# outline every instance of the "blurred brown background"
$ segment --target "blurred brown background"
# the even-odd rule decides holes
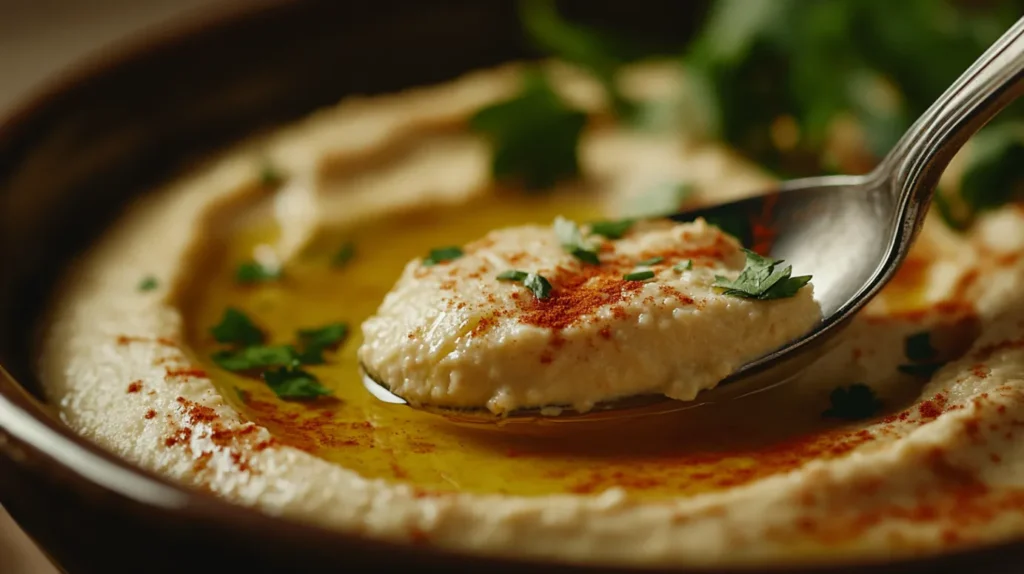
[[[218,10],[240,0],[0,0],[0,73],[4,79],[0,84],[0,117],[76,62],[102,55],[104,47],[130,36],[142,35],[164,23],[193,17],[208,10]],[[0,574],[52,574],[57,572],[21,532],[6,513],[0,507]]]

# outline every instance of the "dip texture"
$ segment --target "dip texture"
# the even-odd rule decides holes
[[[582,242],[593,249],[590,262],[581,260],[565,248],[556,228],[576,225],[561,218],[552,226],[532,225],[499,230],[465,246],[463,256],[439,263],[412,260],[375,315],[363,323],[364,342],[359,354],[364,367],[397,394],[415,404],[454,408],[486,408],[498,415],[524,408],[567,406],[584,413],[598,403],[635,395],[662,394],[675,399],[690,400],[747,362],[805,333],[821,317],[810,287],[801,288],[794,297],[765,301],[737,298],[713,286],[717,276],[735,280],[747,261],[738,241],[703,221],[678,225],[666,220],[644,221],[631,226],[621,238],[581,237]],[[551,286],[532,293],[524,277],[517,281],[500,278],[507,273],[536,274]]]

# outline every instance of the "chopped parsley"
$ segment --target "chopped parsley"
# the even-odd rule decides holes
[[[159,286],[158,280],[154,276],[150,275],[140,280],[137,286],[137,290],[142,292],[146,292],[154,290]]]
[[[463,256],[464,254],[463,250],[457,246],[448,246],[444,247],[431,249],[428,256],[423,261],[424,266],[432,266],[441,263],[457,259]]]
[[[871,388],[866,385],[858,383],[845,387],[838,387],[831,392],[829,397],[830,407],[822,413],[824,417],[846,420],[859,420],[869,418],[878,413],[882,406]]]
[[[260,169],[260,184],[265,187],[276,187],[282,184],[284,180],[284,177],[280,170],[267,160],[262,165]]]
[[[278,397],[284,400],[312,400],[332,394],[330,390],[324,387],[314,375],[297,367],[281,367],[275,370],[267,370],[261,375],[264,381]]]
[[[641,261],[636,264],[639,266],[650,266],[658,264],[664,261],[664,257],[656,256],[651,258]]]
[[[349,330],[346,323],[336,322],[318,328],[302,329],[298,331],[297,338],[302,347],[302,351],[298,357],[302,364],[323,364],[323,351],[337,349],[347,338]]]
[[[229,306],[224,312],[220,321],[216,326],[212,327],[210,331],[217,342],[242,346],[260,345],[264,339],[264,335],[260,328],[255,325],[244,312]]]
[[[623,276],[624,280],[629,281],[645,281],[651,279],[655,277],[655,272],[648,270],[643,271],[639,271],[626,274]]]
[[[686,260],[688,261],[678,263],[673,266],[673,270],[677,272],[681,272],[693,269],[693,260]]]
[[[212,355],[212,360],[223,369],[230,371],[246,371],[256,369],[261,369],[274,366],[291,366],[299,360],[295,348],[290,345],[274,345],[268,346],[254,345],[235,350],[228,350],[220,351]]]
[[[928,331],[923,331],[907,336],[904,342],[905,357],[914,362],[922,362],[930,360],[935,356],[936,352],[931,343],[931,333]]]
[[[335,254],[331,257],[331,265],[335,267],[343,267],[352,260],[356,253],[355,244],[350,241],[343,244]]]
[[[533,69],[525,74],[523,87],[519,94],[511,99],[482,108],[469,121],[470,128],[486,137],[492,145],[491,174],[497,181],[515,181],[532,190],[549,188],[560,181],[577,177],[579,172],[578,145],[581,133],[586,123],[586,114],[567,106],[551,87],[542,73]]]
[[[590,233],[602,236],[608,239],[618,239],[623,237],[632,227],[636,223],[636,219],[622,219],[618,220],[611,220],[594,222],[590,224]]]
[[[556,235],[564,249],[571,254],[577,259],[585,263],[599,266],[600,262],[596,249],[591,243],[585,240],[579,226],[574,222],[559,216],[555,220],[553,227]]]
[[[548,280],[539,274],[517,270],[507,270],[497,275],[497,280],[507,281],[520,282],[533,293],[536,298],[540,300],[547,299],[550,295],[552,286]]]
[[[236,282],[244,284],[250,284],[274,281],[280,279],[282,275],[280,268],[271,268],[254,261],[248,261],[240,264],[236,271]]]
[[[716,276],[714,286],[723,289],[723,294],[742,298],[763,300],[778,299],[792,297],[805,285],[810,281],[811,276],[791,277],[792,266],[778,267],[784,260],[776,260],[769,257],[763,257],[752,251],[745,249],[746,257],[746,265],[736,280],[732,281],[722,276]]]

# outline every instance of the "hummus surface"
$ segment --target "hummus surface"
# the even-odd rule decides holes
[[[219,157],[163,189],[144,197],[68,272],[42,336],[39,374],[66,423],[85,437],[153,472],[264,512],[356,534],[484,554],[610,564],[754,564],[868,560],[937,552],[1024,536],[1024,298],[1024,216],[1013,206],[985,215],[968,234],[959,235],[930,220],[895,282],[859,316],[838,347],[795,382],[728,404],[705,407],[628,425],[546,430],[539,436],[476,432],[369,398],[357,380],[359,333],[314,371],[335,399],[299,404],[279,400],[261,381],[219,369],[208,357],[217,348],[208,331],[229,304],[242,308],[277,342],[289,339],[296,329],[340,319],[354,326],[372,314],[407,262],[431,247],[466,243],[493,228],[549,221],[560,214],[579,221],[624,216],[639,190],[669,180],[693,183],[696,202],[712,202],[763,190],[771,180],[717,147],[698,144],[677,133],[639,133],[599,121],[589,128],[580,150],[585,179],[542,197],[526,197],[490,184],[486,143],[465,130],[465,118],[483,104],[515,92],[519,70],[515,66],[472,74],[445,85],[371,99],[354,99]],[[869,385],[884,409],[867,420],[847,421],[829,403],[837,388]],[[253,257],[282,264],[282,280],[254,286],[233,283],[235,264]],[[568,69],[556,68],[559,90],[587,110],[599,108],[599,88]],[[640,94],[663,95],[667,71],[655,68],[633,70],[626,87]],[[358,256],[340,270],[327,266],[330,254],[344,240],[357,241]],[[279,189],[259,184],[260,164],[269,159],[288,177]],[[925,334],[927,353],[907,352]],[[136,288],[145,275],[155,278],[155,289]]]
[[[467,245],[458,258],[429,265],[420,259],[411,261],[374,316],[363,323],[364,343],[359,352],[362,367],[400,396],[416,404],[448,408],[482,408],[501,415],[520,409],[572,407],[576,412],[589,412],[595,404],[633,396],[660,394],[688,401],[746,363],[807,332],[821,317],[810,287],[801,288],[793,297],[764,301],[736,298],[714,287],[717,276],[735,280],[747,261],[738,241],[702,220],[682,225],[665,220],[638,221],[618,239],[585,238],[600,264],[581,261],[564,248],[556,227],[576,225],[560,218],[552,226],[530,225],[497,230]],[[499,276],[510,271],[537,275],[551,287],[550,293],[535,294]]]

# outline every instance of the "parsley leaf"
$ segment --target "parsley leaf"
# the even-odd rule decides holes
[[[342,267],[348,263],[356,254],[355,244],[350,241],[343,244],[331,259],[331,265],[335,267]]]
[[[269,346],[255,345],[236,350],[228,350],[220,351],[212,355],[212,360],[223,369],[230,371],[243,371],[255,369],[260,369],[273,366],[290,366],[299,359],[295,350],[291,345],[277,345]]]
[[[508,270],[501,273],[496,276],[497,280],[505,281],[520,282],[533,293],[536,298],[541,300],[549,298],[553,286],[542,276],[535,273],[516,270]]]
[[[623,276],[624,280],[629,281],[645,281],[651,279],[655,277],[655,272],[648,270],[646,271],[639,271],[626,274]]]
[[[430,250],[428,257],[423,260],[423,264],[426,266],[432,266],[441,263],[457,259],[463,256],[464,254],[463,250],[457,246],[448,246]]]
[[[339,322],[329,324],[322,327],[298,330],[298,342],[302,345],[302,351],[298,358],[302,364],[323,364],[323,351],[337,349],[348,337],[348,324]]]
[[[260,168],[260,182],[263,187],[276,187],[282,184],[285,178],[278,168],[268,161],[265,161]]]
[[[584,263],[595,265],[599,265],[600,263],[596,249],[591,243],[585,240],[579,227],[576,223],[559,216],[554,221],[554,231],[562,246],[565,250]]]
[[[263,380],[279,398],[286,400],[312,400],[324,396],[328,396],[332,394],[330,390],[324,387],[314,375],[296,367],[282,367],[278,369],[265,371],[262,375]]]
[[[263,342],[265,334],[241,311],[232,307],[226,308],[220,321],[217,325],[211,328],[210,332],[217,342],[246,346],[257,345]]]
[[[638,261],[637,266],[650,266],[655,265],[664,261],[664,257],[656,256],[639,262]]]
[[[585,113],[569,108],[551,88],[542,74],[536,70],[525,73],[523,90],[514,98],[488,106],[478,111],[468,122],[472,130],[482,134],[489,139],[493,148],[491,167],[492,176],[499,181],[518,181],[528,189],[546,189],[560,181],[579,176],[578,142],[587,118]]]
[[[830,392],[830,408],[823,412],[823,417],[847,420],[859,420],[872,417],[881,409],[882,403],[876,397],[872,389],[866,385],[858,383],[845,387],[839,387]]]
[[[800,289],[810,281],[811,276],[791,277],[792,268],[788,265],[780,269],[778,265],[784,261],[761,256],[745,248],[746,258],[746,265],[736,280],[732,281],[722,276],[716,276],[714,286],[723,289],[723,294],[743,298],[764,300],[786,298],[794,296]]]
[[[935,356],[936,352],[931,343],[931,333],[928,331],[923,331],[907,336],[904,342],[905,357],[914,362],[922,362],[930,360]]]
[[[671,182],[657,185],[635,198],[631,199],[625,210],[630,217],[641,219],[665,217],[679,211],[694,192],[693,186],[687,183],[679,183]]]
[[[693,269],[693,260],[686,260],[688,261],[678,263],[673,266],[673,270],[677,272],[681,272]]]
[[[154,290],[159,286],[158,280],[154,276],[150,275],[141,279],[137,287],[137,291],[146,292]]]
[[[636,223],[636,219],[622,219],[618,220],[611,220],[594,222],[590,224],[590,233],[602,236],[608,239],[618,239],[624,236],[632,227]]]
[[[255,261],[248,261],[240,264],[236,271],[236,282],[244,284],[249,284],[273,281],[280,279],[282,275],[281,270],[267,267]]]

